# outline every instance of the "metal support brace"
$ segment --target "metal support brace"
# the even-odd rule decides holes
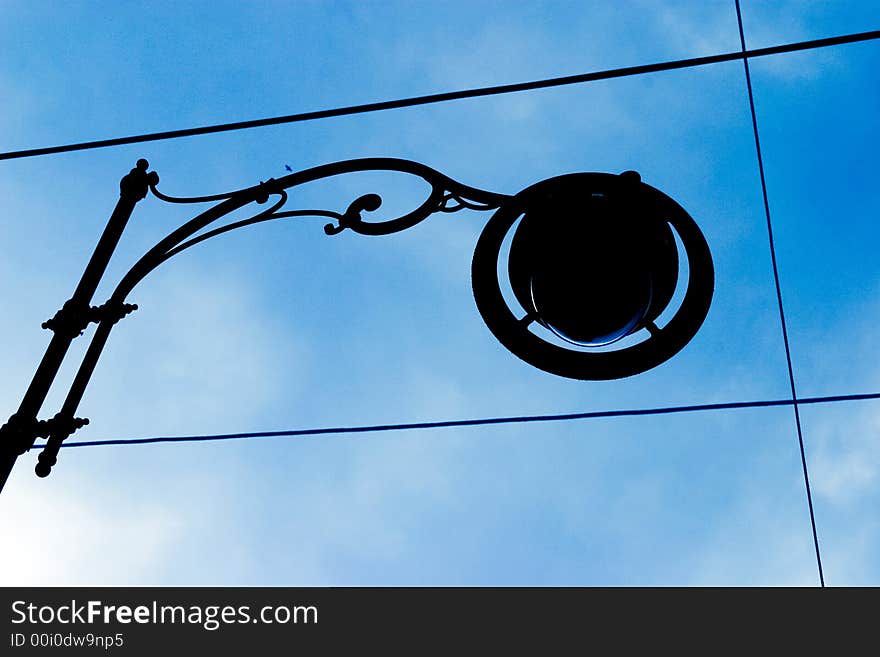
[[[48,441],[39,455],[35,471],[39,477],[49,476],[52,466],[56,465],[58,452],[63,441],[84,425],[88,424],[89,420],[85,418],[76,418],[66,414],[59,413],[50,420],[44,422]]]
[[[102,305],[87,307],[77,303],[73,300],[68,300],[52,318],[42,323],[41,327],[72,339],[83,334],[84,329],[91,323],[99,323],[103,321],[109,321],[114,324],[125,316],[138,308],[137,304],[127,304],[112,300]]]
[[[50,438],[54,436],[64,436],[59,440],[63,440],[71,435],[78,429],[90,423],[87,418],[78,418],[59,413],[49,420],[40,420],[23,416],[17,413],[12,415],[3,427],[3,431],[7,434],[14,443],[14,450],[20,455],[30,450],[36,438]]]

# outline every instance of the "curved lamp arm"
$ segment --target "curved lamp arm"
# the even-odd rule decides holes
[[[144,277],[170,257],[210,237],[248,225],[281,218],[301,216],[321,216],[334,219],[336,224],[329,223],[323,228],[328,235],[335,235],[346,229],[365,235],[387,235],[410,228],[438,212],[454,212],[461,209],[494,210],[511,197],[462,184],[424,164],[397,158],[361,158],[314,167],[229,193],[199,197],[175,197],[159,192],[157,182],[149,186],[155,197],[170,203],[198,203],[222,201],[215,206],[195,217],[171,233],[145,254],[123,278],[113,295],[121,301]],[[364,221],[360,214],[365,211],[373,212],[380,208],[383,199],[377,194],[366,194],[352,201],[343,213],[325,210],[304,210],[280,211],[288,200],[287,189],[334,176],[367,171],[401,172],[423,178],[431,187],[428,197],[414,210],[399,217],[373,222]],[[196,233],[225,216],[253,202],[264,204],[273,194],[279,197],[276,203],[253,217],[218,228],[196,237]]]

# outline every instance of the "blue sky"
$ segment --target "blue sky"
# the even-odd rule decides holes
[[[616,382],[574,382],[537,371],[506,352],[483,325],[470,293],[469,262],[486,213],[443,214],[393,237],[324,236],[320,219],[278,221],[213,239],[159,268],[130,298],[141,308],[116,327],[79,410],[92,422],[73,439],[141,437],[580,411],[786,397],[788,384],[742,65],[730,63],[591,84],[262,129],[0,163],[4,358],[0,398],[12,413],[49,339],[39,326],[68,298],[115,202],[118,180],[140,156],[149,159],[166,193],[189,196],[227,191],[296,169],[355,157],[388,156],[418,160],[470,185],[511,194],[543,178],[575,171],[640,171],[644,180],[678,200],[702,226],[716,262],[716,294],[704,327],[679,355],[652,371]],[[669,416],[334,437],[64,450],[51,478],[33,476],[34,453],[21,460],[0,499],[3,584],[520,585],[817,584],[817,577],[793,414],[782,408]],[[252,118],[737,50],[739,42],[733,1],[652,2],[608,2],[4,3],[0,10],[0,133],[7,150]],[[801,396],[880,390],[873,338],[880,310],[875,249],[880,194],[869,169],[878,135],[877,43],[871,42],[751,62],[795,372]],[[801,411],[827,583],[880,584],[878,405],[865,401]],[[746,36],[752,47],[879,28],[880,11],[863,2],[744,2]],[[362,192],[381,193],[389,213],[421,203],[424,188],[400,175],[348,176],[299,189],[287,205],[342,210]],[[95,300],[103,300],[134,259],[195,212],[149,198],[138,206]],[[76,340],[42,415],[55,414],[87,343]]]

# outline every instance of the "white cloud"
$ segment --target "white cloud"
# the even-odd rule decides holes
[[[18,468],[0,498],[0,522],[6,528],[0,547],[0,582],[5,586],[121,585],[139,583],[165,565],[188,522],[186,512],[158,503],[138,501],[124,490],[116,490],[111,497],[82,477],[65,477],[62,485],[54,485],[48,480],[37,480],[21,458]]]
[[[156,584],[171,580],[179,583],[234,581],[257,568],[252,554],[242,553],[237,520],[226,513],[230,506],[218,503],[239,488],[235,450],[199,445],[187,450],[170,446],[63,450],[51,478],[40,481],[32,472],[36,449],[20,459],[0,498],[0,523],[9,529],[0,545],[0,582],[6,585]],[[93,420],[71,440],[132,437],[131,428],[136,426],[142,435],[221,432],[266,428],[266,410],[301,396],[305,381],[302,373],[312,365],[294,333],[261,305],[259,286],[233,274],[210,274],[197,267],[180,266],[134,294],[142,309],[116,326],[77,414]],[[35,354],[14,352],[0,384],[9,412],[23,392],[37,361]],[[55,413],[94,327],[73,348],[40,417]],[[3,341],[8,345],[27,343],[41,348],[47,337],[32,328],[7,325]],[[214,536],[220,548],[206,557],[203,542]],[[235,538],[225,543],[219,538],[231,531]]]

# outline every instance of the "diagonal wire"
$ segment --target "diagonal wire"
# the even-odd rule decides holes
[[[588,73],[426,95],[266,118],[167,131],[0,153],[0,160],[6,160],[179,138],[351,115],[368,113],[458,100],[549,88],[670,70],[700,66],[717,63],[832,46],[871,40],[880,39],[880,30],[875,30],[775,46],[672,61],[626,67]]]
[[[384,432],[476,426],[581,420],[586,419],[663,415],[683,413],[786,406],[874,400],[880,400],[880,392],[804,398],[798,400],[786,399],[731,402],[680,406],[595,411],[575,413],[497,417],[424,422],[336,427],[186,436],[174,436],[88,441],[64,442],[61,447],[66,448],[167,443],[200,442],[261,438],[273,438]],[[43,447],[41,443],[33,447]]]
[[[779,275],[771,218],[765,174],[752,86],[748,58],[743,58],[744,69],[756,149],[757,161],[760,177],[774,279],[791,392],[796,427],[812,532],[819,578],[821,587],[825,586],[824,576],[807,464],[794,375]],[[735,0],[737,19],[742,51],[747,51],[740,5],[740,0]]]

